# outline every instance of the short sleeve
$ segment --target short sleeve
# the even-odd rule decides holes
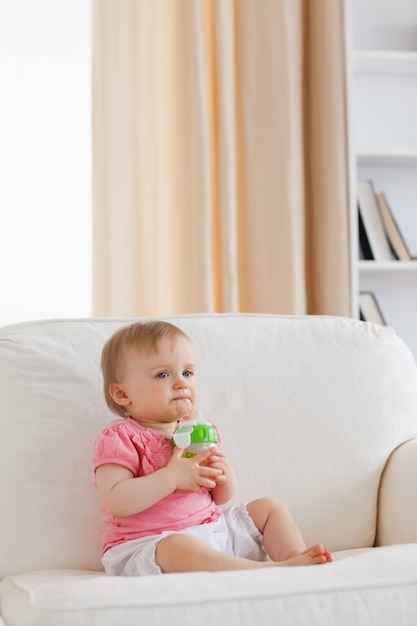
[[[121,465],[127,468],[137,475],[140,463],[138,452],[127,428],[120,424],[117,426],[105,428],[96,439],[93,450],[93,467],[94,471],[101,465],[112,463]]]

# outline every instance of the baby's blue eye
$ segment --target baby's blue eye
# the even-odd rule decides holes
[[[193,372],[189,371],[191,370],[186,370],[185,372],[184,370],[183,376],[185,377],[189,377],[193,375]]]
[[[165,372],[161,372],[157,374],[157,377],[162,379],[167,377],[167,373]]]

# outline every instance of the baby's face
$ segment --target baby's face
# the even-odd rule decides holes
[[[155,428],[155,424],[162,424],[175,425],[178,419],[188,414],[197,402],[198,392],[195,380],[195,371],[193,347],[191,343],[187,338],[181,336],[174,338],[164,338],[159,341],[156,351],[148,352],[143,352],[133,348],[128,349],[126,356],[124,376],[119,385],[125,395],[123,405],[130,415],[134,419],[144,426],[149,426]]]

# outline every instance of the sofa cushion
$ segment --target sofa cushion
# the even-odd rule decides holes
[[[251,571],[211,573],[174,574],[158,577],[112,578],[92,572],[72,571],[54,571],[34,572],[5,578],[0,584],[0,602],[8,626],[89,626],[96,623],[102,626],[156,624],[212,626],[217,623],[232,626],[252,626],[256,624],[278,624],[282,626],[322,626],[327,623],[342,626],[364,626],[368,624],[414,626],[417,622],[417,544],[404,545],[337,554],[335,563],[317,567],[277,568]]]
[[[297,519],[308,543],[324,542],[333,550],[372,546],[374,539],[379,480],[387,459],[398,445],[417,435],[417,373],[411,353],[393,330],[342,318],[247,315],[199,315],[170,318],[189,334],[195,346],[202,416],[217,423],[239,479],[239,499],[250,499],[267,494],[283,500]],[[100,429],[114,417],[104,403],[99,363],[102,346],[112,332],[133,320],[90,319],[86,320],[60,320],[19,324],[0,329],[0,456],[2,467],[0,474],[0,576],[32,570],[67,568],[99,570],[102,529],[90,461],[93,442]]]

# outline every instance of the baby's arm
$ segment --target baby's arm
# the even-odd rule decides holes
[[[199,493],[201,486],[211,489],[216,487],[216,477],[221,476],[222,469],[202,464],[211,453],[211,450],[204,451],[191,458],[181,458],[183,450],[179,448],[175,448],[171,459],[167,466],[147,476],[137,477],[126,467],[116,464],[110,463],[99,466],[96,470],[96,481],[99,497],[103,507],[109,514],[117,516],[126,516],[140,512],[148,508],[177,489],[193,490]]]
[[[204,462],[205,465],[211,468],[220,470],[222,472],[215,478],[216,486],[211,491],[212,497],[216,504],[221,505],[229,501],[235,494],[237,486],[237,482],[235,474],[228,457],[221,449],[216,448],[210,455]]]

